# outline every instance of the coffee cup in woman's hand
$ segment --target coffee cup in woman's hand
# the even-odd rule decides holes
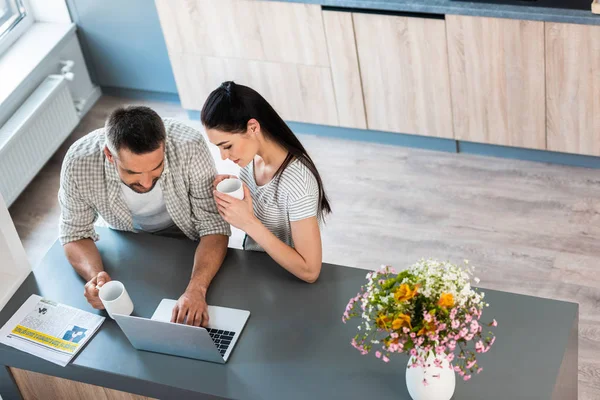
[[[213,182],[213,189],[216,190],[218,184],[223,181],[223,180],[233,178],[231,179],[236,179],[237,177],[233,175],[221,174],[216,176],[214,181]]]
[[[220,192],[228,195],[240,200],[244,200],[244,188],[241,180],[234,178],[227,178],[218,183],[215,189]]]

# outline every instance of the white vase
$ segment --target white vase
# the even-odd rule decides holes
[[[437,356],[430,352],[426,362],[426,367],[414,367],[413,362],[414,358],[410,357],[406,371],[406,382],[409,393],[413,400],[450,400],[454,393],[456,383],[456,379],[454,370],[450,368],[450,365],[444,356]],[[442,367],[440,368],[435,365],[436,356],[440,359]],[[425,379],[428,384],[423,384]]]

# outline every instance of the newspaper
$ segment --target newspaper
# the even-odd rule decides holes
[[[46,299],[36,295],[32,295],[0,330],[0,343],[4,344],[55,363],[65,367],[100,327],[106,318]]]

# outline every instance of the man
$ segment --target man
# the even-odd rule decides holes
[[[208,322],[208,312],[205,298],[208,287],[225,257],[230,229],[220,216],[212,195],[212,183],[216,174],[214,162],[205,141],[199,132],[174,120],[162,120],[156,112],[146,107],[129,107],[116,109],[108,118],[104,127],[85,136],[72,145],[63,161],[59,198],[61,212],[59,237],[69,261],[80,276],[86,280],[84,295],[94,308],[104,308],[98,296],[98,288],[112,279],[104,269],[95,241],[99,238],[93,226],[99,215],[114,229],[123,231],[146,232],[168,236],[183,236],[200,241],[195,254],[191,279],[185,291],[179,299],[172,313],[172,322],[206,326]]]

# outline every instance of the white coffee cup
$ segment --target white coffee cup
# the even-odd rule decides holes
[[[99,297],[110,317],[114,319],[113,314],[131,315],[133,311],[134,307],[133,303],[124,286],[120,281],[113,280],[106,283],[99,288]]]
[[[241,200],[244,198],[244,190],[243,185],[240,179],[234,178],[227,178],[222,181],[217,185],[216,189],[220,192]]]

